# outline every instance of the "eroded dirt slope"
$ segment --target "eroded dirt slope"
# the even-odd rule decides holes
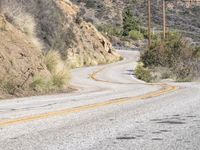
[[[43,56],[40,50],[37,49],[32,41],[23,33],[14,27],[14,26],[7,22],[3,16],[0,16],[0,98],[3,97],[11,95],[19,96],[26,95],[33,93],[33,89],[30,86],[33,80],[33,77],[38,75],[42,75],[48,77],[50,75],[46,68],[46,67],[43,61]]]

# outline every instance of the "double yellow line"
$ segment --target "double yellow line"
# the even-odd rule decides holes
[[[46,113],[29,116],[19,118],[0,121],[0,127],[5,127],[11,125],[19,124],[29,122],[36,120],[44,119],[57,116],[66,115],[80,112],[88,110],[91,110],[104,107],[106,106],[123,104],[132,102],[136,100],[145,99],[147,99],[160,96],[177,90],[178,88],[178,87],[165,84],[147,84],[150,85],[158,85],[162,87],[163,88],[157,91],[153,92],[152,92],[139,96],[122,98],[110,100],[103,102],[96,103],[77,107],[64,109],[62,110],[54,111]],[[116,82],[112,82],[101,80],[96,77],[97,74],[101,72],[104,68],[103,68],[99,70],[90,75],[90,78],[96,81],[103,82],[113,83],[122,84],[126,84],[124,83]],[[144,83],[140,83],[138,84],[143,84]],[[137,84],[139,83],[135,83]]]

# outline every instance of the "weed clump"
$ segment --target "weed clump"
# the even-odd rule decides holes
[[[144,67],[143,64],[138,64],[138,65],[135,70],[135,74],[138,79],[148,82],[151,82],[153,79],[152,75],[150,71],[150,70]]]
[[[129,32],[129,37],[133,40],[143,40],[144,38],[144,37],[142,33],[138,31],[133,30]]]
[[[43,92],[47,92],[53,90],[58,90],[66,88],[68,86],[70,78],[70,73],[69,69],[66,65],[64,61],[61,59],[60,54],[56,51],[52,50],[48,52],[45,57],[45,63],[47,67],[47,68],[51,74],[51,76],[49,79],[40,76],[35,78],[31,85],[31,87],[38,91]]]

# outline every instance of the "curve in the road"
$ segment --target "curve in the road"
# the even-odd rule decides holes
[[[135,83],[136,84],[153,85],[158,85],[162,87],[162,88],[156,91],[133,97],[127,97],[109,100],[108,101],[91,104],[77,107],[64,109],[63,110],[55,111],[50,112],[36,115],[23,117],[21,118],[7,120],[0,122],[0,127],[4,127],[6,126],[18,124],[32,121],[42,119],[58,116],[71,114],[74,113],[80,112],[82,111],[95,109],[111,105],[114,105],[128,103],[132,102],[136,100],[147,99],[160,96],[177,90],[180,89],[176,86],[172,86],[164,83]],[[120,84],[127,84],[127,83],[117,82],[113,82],[104,80],[97,78],[97,74],[98,74],[104,70],[106,68],[102,68],[97,71],[93,72],[90,76],[90,78],[96,81],[101,82],[113,83]],[[134,83],[128,83],[130,84],[134,84]]]

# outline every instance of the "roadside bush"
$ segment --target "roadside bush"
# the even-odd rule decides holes
[[[148,30],[144,28],[141,28],[140,31],[144,37],[145,38],[147,39],[148,37]]]
[[[151,46],[150,49],[144,51],[141,56],[141,60],[144,64],[145,67],[149,67],[153,68],[158,67],[165,67],[170,69],[175,77],[177,81],[190,81],[198,76],[200,72],[197,61],[199,61],[199,56],[200,52],[199,48],[196,48],[191,45],[189,41],[182,37],[182,35],[178,33],[172,32],[173,33],[168,33],[167,37],[165,41],[161,41],[161,39],[157,38],[153,41]]]
[[[135,70],[135,76],[139,79],[147,82],[151,82],[153,79],[153,78],[149,69],[145,68],[144,68],[143,64],[138,64],[138,65]]]
[[[129,37],[133,40],[143,40],[144,38],[144,37],[142,33],[138,31],[133,30],[129,32]]]

